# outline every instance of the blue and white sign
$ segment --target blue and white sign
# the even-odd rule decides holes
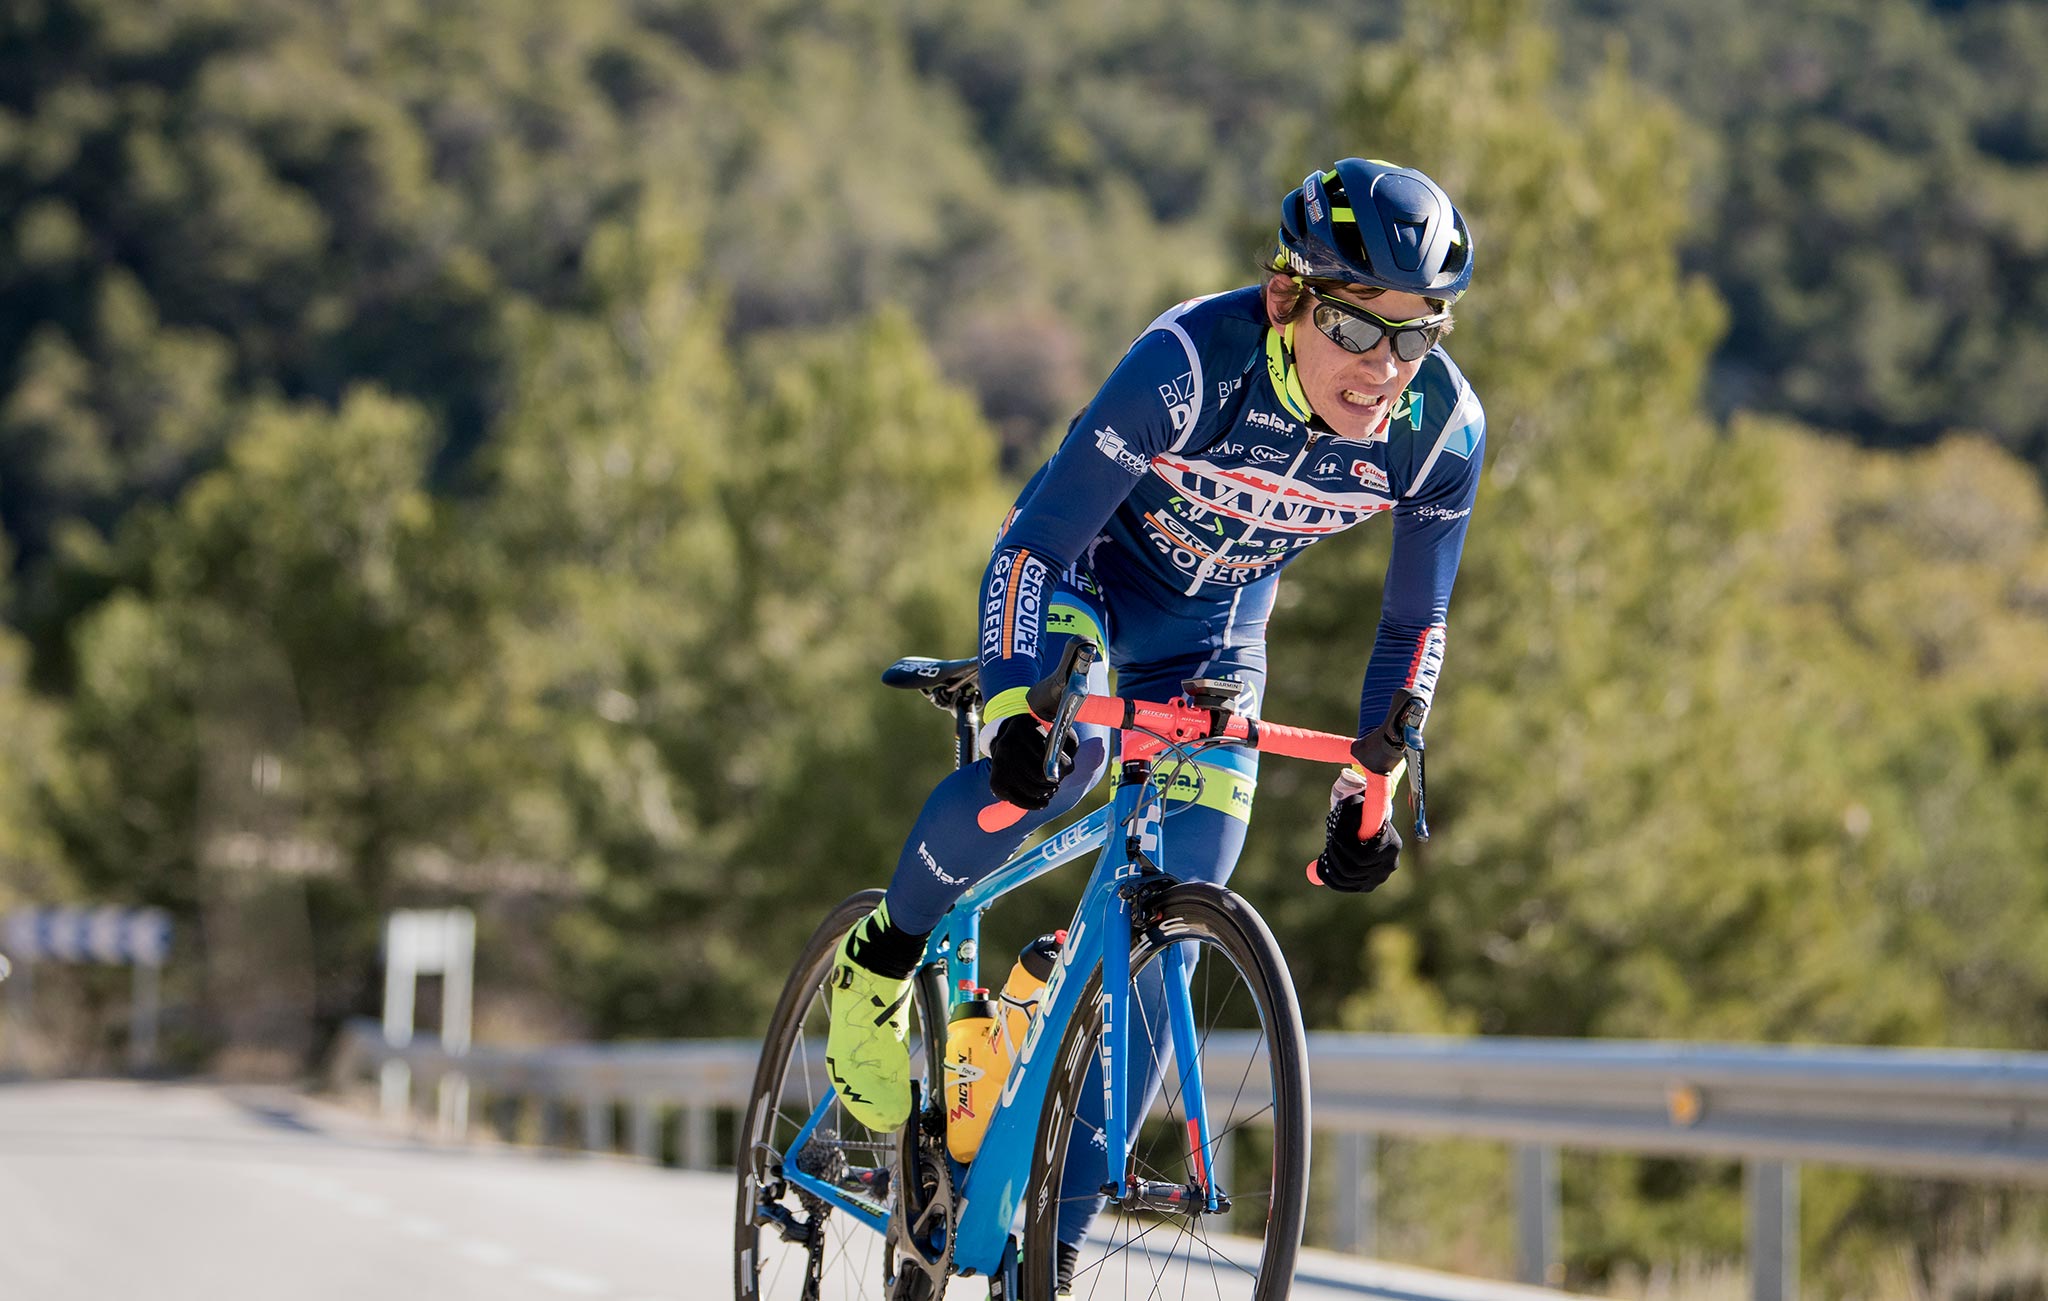
[[[161,967],[168,956],[172,933],[171,920],[162,910],[109,907],[41,907],[18,910],[8,916],[0,933],[5,949],[17,961],[93,962]]]

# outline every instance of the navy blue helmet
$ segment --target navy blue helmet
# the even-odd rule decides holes
[[[1473,244],[1464,220],[1442,189],[1423,172],[1378,160],[1346,158],[1308,177],[1283,200],[1277,249],[1271,263],[1274,270],[1299,276],[1358,283],[1450,302],[1470,287]]]

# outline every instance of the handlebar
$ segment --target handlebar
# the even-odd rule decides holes
[[[1044,777],[1057,780],[1063,739],[1076,722],[1122,730],[1125,760],[1145,759],[1173,745],[1212,740],[1233,741],[1262,752],[1339,765],[1352,761],[1353,738],[1254,719],[1226,707],[1208,707],[1181,701],[1162,703],[1088,694],[1087,674],[1099,652],[1092,641],[1077,637],[1070,643],[1054,671],[1028,690],[1026,700],[1034,717],[1049,721]],[[1411,795],[1414,802],[1418,837],[1429,838],[1422,789],[1421,701],[1414,701],[1402,720],[1404,739],[1412,761]],[[976,820],[983,830],[993,832],[1016,823],[1027,811],[1002,800],[984,806]]]

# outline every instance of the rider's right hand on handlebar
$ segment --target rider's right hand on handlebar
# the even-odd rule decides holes
[[[1058,779],[1049,781],[1044,776],[1048,728],[1028,712],[1001,721],[990,741],[990,791],[1000,800],[1024,809],[1035,810],[1048,806],[1060,783],[1075,769],[1078,745],[1071,728],[1062,737]]]

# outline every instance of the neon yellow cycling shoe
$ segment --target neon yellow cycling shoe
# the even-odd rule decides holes
[[[842,942],[830,974],[829,1025],[826,1060],[829,1077],[847,1112],[859,1123],[880,1133],[895,1130],[907,1120],[910,1110],[909,1065],[906,1043],[911,979],[878,975],[849,955],[849,945],[879,917],[886,925],[886,914],[881,910],[855,927]]]

